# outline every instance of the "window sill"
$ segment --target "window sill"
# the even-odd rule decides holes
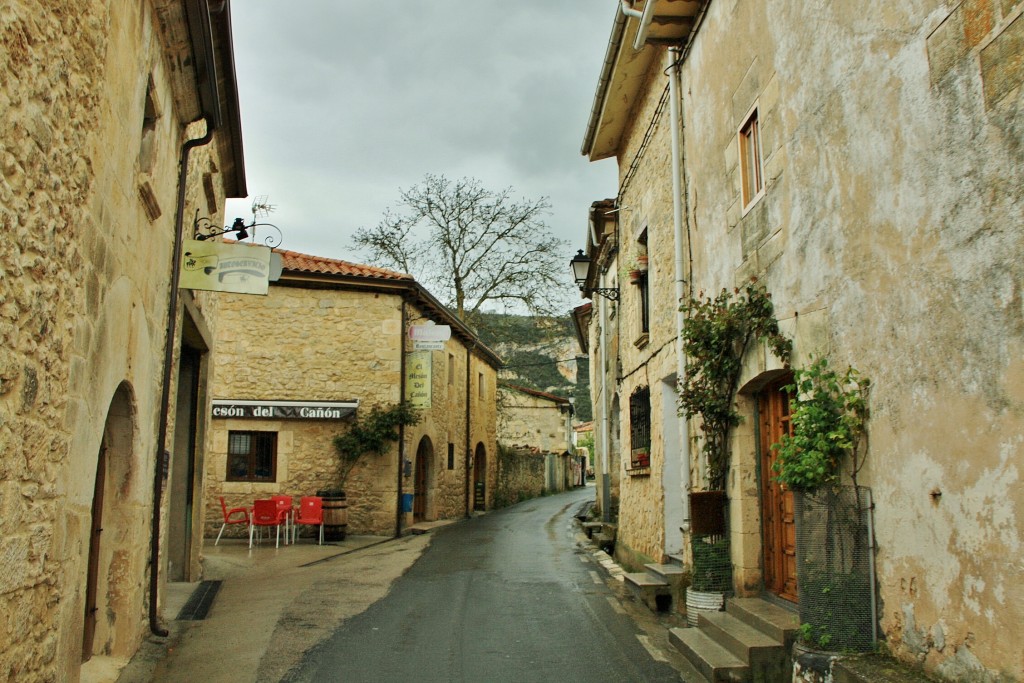
[[[651,472],[650,466],[643,466],[629,469],[625,470],[627,475],[633,477],[646,476],[650,476]]]
[[[633,343],[636,348],[641,349],[645,348],[649,343],[649,333],[643,332]]]

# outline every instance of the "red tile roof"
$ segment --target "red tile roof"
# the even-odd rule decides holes
[[[411,275],[373,266],[300,253],[276,248],[277,253],[281,254],[284,270],[291,271],[337,275],[394,280],[413,280]]]
[[[541,391],[502,381],[500,385],[516,391],[553,401],[558,403],[569,404],[571,400],[553,394]]]

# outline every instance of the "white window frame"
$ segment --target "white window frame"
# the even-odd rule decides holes
[[[743,216],[764,196],[766,185],[764,174],[764,159],[763,152],[761,123],[757,101],[742,119],[741,124],[737,130],[738,169],[740,174],[740,194]],[[754,135],[750,136],[747,132],[752,121],[754,122]],[[749,158],[748,150],[753,152],[753,159]],[[748,196],[748,191],[752,189],[753,193]],[[753,143],[748,142],[753,138]],[[754,177],[750,178],[752,172]]]

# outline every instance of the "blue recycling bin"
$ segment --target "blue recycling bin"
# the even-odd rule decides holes
[[[403,513],[408,513],[412,512],[413,508],[413,503],[414,493],[403,493],[401,502],[402,506],[401,508]]]

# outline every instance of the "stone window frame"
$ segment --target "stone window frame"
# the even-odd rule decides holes
[[[766,185],[764,173],[764,161],[760,119],[759,114],[759,102],[755,102],[744,117],[737,131],[737,147],[742,211],[744,216],[764,195]]]
[[[226,482],[272,483],[277,481],[278,459],[278,431],[246,430],[229,430],[228,439],[225,478]],[[257,450],[261,442],[270,446],[270,474],[262,476],[256,475],[256,459],[258,455]],[[232,475],[232,457],[243,456],[247,458],[245,476]],[[249,437],[249,442],[244,452],[234,450],[241,445],[241,437]]]

